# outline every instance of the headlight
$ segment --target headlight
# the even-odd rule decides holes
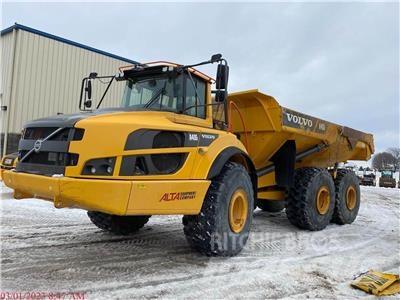
[[[93,159],[86,162],[82,172],[82,175],[94,175],[109,176],[113,175],[114,168],[115,162],[115,157],[109,157],[107,158]]]

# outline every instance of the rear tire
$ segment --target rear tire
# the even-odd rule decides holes
[[[334,183],[331,175],[325,169],[313,168],[302,168],[295,171],[295,176],[294,185],[289,191],[286,203],[286,213],[289,220],[292,224],[300,228],[315,231],[324,229],[330,222],[334,211],[335,199],[335,192]]]
[[[208,256],[233,256],[239,253],[247,242],[253,217],[254,195],[252,183],[249,175],[247,171],[242,165],[232,162],[228,162],[223,168],[220,174],[213,179],[204,200],[201,211],[198,215],[188,215],[183,217],[184,233],[189,244],[198,251]]]
[[[258,199],[257,202],[257,207],[264,211],[271,212],[278,212],[282,211],[285,207],[285,201],[279,200],[270,200]]]
[[[342,169],[337,171],[337,175],[335,179],[335,206],[334,213],[332,218],[332,222],[341,225],[347,224],[351,224],[357,217],[360,205],[360,189],[358,181],[356,176],[353,171]]]
[[[92,211],[88,211],[87,214],[92,223],[101,229],[117,235],[127,235],[132,233],[138,230],[144,226],[149,220],[150,216],[121,216],[108,214],[100,212]]]

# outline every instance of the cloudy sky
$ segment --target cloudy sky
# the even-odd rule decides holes
[[[2,3],[2,29],[16,22],[142,62],[157,60],[168,60],[186,64],[204,60],[214,53],[222,53],[230,64],[230,91],[236,91],[256,88],[277,98],[282,105],[341,124],[374,134],[377,151],[399,145],[399,3],[393,3],[256,3],[252,4],[234,3],[121,3],[114,4],[100,3]]]

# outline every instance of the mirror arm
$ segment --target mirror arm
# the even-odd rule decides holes
[[[210,61],[205,61],[203,62],[191,65],[185,65],[177,68],[183,70],[190,68],[196,67],[199,66],[214,63]]]
[[[221,57],[216,60],[213,60],[211,59],[207,61],[202,62],[195,64],[190,65],[186,65],[179,67],[178,66],[178,70],[182,70],[181,71],[186,69],[191,68],[198,66],[209,64],[212,64],[218,62],[224,62],[227,66],[227,62],[223,57],[222,59],[222,54]]]
[[[99,80],[107,78],[111,78],[110,82],[106,83],[108,84],[106,89],[101,98],[99,103],[96,108],[96,110],[100,106],[106,95],[110,87],[112,82],[115,78],[115,75],[111,76],[107,75],[108,76],[98,76],[97,73],[92,72],[89,76],[82,79],[81,86],[79,104],[79,110],[83,111],[87,111],[87,110],[84,104],[85,104],[86,100],[86,94],[85,87],[86,89],[85,83],[90,79],[99,79]]]
[[[108,85],[102,96],[102,97],[99,102],[97,106],[96,105],[96,109],[98,109],[103,101],[112,83],[115,78],[115,76],[112,76],[112,77],[109,83],[108,84]]]

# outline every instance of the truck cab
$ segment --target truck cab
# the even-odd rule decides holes
[[[361,185],[372,186],[376,186],[376,176],[375,171],[368,168],[364,169],[362,178],[360,183]]]
[[[216,118],[213,112],[220,110],[223,117],[227,83],[227,66],[219,55],[204,63],[219,62],[215,95],[212,100],[211,85],[215,80],[191,67],[164,62],[125,67],[115,76],[102,76],[92,73],[82,80],[80,105],[81,113],[51,117],[32,121],[25,124],[19,146],[19,160],[14,171],[9,176],[6,183],[15,187],[15,198],[36,196],[53,201],[56,207],[67,207],[74,206],[116,215],[195,214],[199,212],[204,197],[210,183],[209,178],[213,160],[225,147],[235,147],[237,153],[249,161],[245,148],[236,135],[226,131],[226,119]],[[114,81],[124,81],[125,87],[119,107],[100,109],[104,97],[92,109],[92,81],[109,79],[105,94]],[[185,201],[168,201],[180,193],[193,195]],[[137,199],[144,198],[148,201],[133,201],[133,197]]]
[[[382,187],[388,187],[395,188],[396,186],[396,181],[394,177],[394,172],[391,170],[382,170],[381,172],[381,176],[379,179],[379,186]]]

